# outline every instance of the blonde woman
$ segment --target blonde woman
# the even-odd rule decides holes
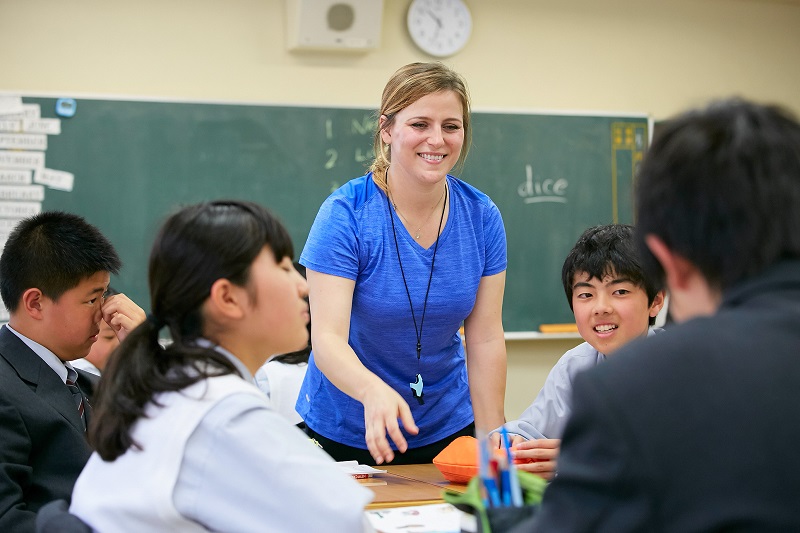
[[[466,84],[459,75],[440,63],[413,63],[394,72],[383,92],[374,146],[375,158],[369,173],[345,184],[322,204],[299,260],[307,269],[312,316],[312,356],[296,408],[307,424],[307,431],[337,460],[354,459],[367,464],[428,462],[457,436],[474,434],[475,427],[488,431],[502,424],[506,368],[506,353],[501,317],[506,265],[506,237],[500,213],[489,197],[449,173],[465,160],[470,142],[470,104]],[[457,330],[464,323],[466,354]]]

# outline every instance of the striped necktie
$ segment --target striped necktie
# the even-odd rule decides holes
[[[77,379],[78,375],[76,371],[68,368],[68,375],[66,380],[66,384],[72,394],[77,407],[77,409],[83,424],[84,430],[86,429],[85,412],[84,398],[77,384]]]

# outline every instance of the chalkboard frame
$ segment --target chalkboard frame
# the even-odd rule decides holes
[[[276,212],[289,227],[298,255],[320,203],[331,191],[349,179],[364,173],[370,160],[374,109],[363,107],[309,106],[245,102],[219,102],[118,97],[90,95],[77,97],[76,117],[62,120],[62,135],[48,137],[47,167],[76,173],[74,191],[47,190],[42,209],[61,209],[77,212],[99,226],[117,246],[126,266],[112,282],[147,308],[146,259],[157,226],[166,214],[179,205],[213,197],[243,197],[262,202]],[[636,168],[648,144],[653,121],[646,113],[560,112],[545,110],[474,109],[473,113],[474,137],[470,155],[459,177],[490,195],[502,212],[509,240],[509,264],[503,322],[508,333],[518,338],[536,330],[541,323],[574,321],[561,288],[560,268],[565,255],[581,231],[590,225],[612,222],[633,222],[632,190]],[[157,151],[159,143],[172,142],[182,162],[167,161],[154,181],[174,173],[190,173],[198,181],[184,184],[179,194],[165,199],[137,189],[136,179],[115,183],[114,164],[148,175],[149,161],[133,152],[121,155],[102,151],[102,138],[89,143],[71,138],[81,119],[95,105],[123,109],[132,114],[134,108],[162,109],[161,118],[150,117],[150,129],[138,132],[115,125],[117,134],[131,135],[130,141]],[[168,114],[177,109],[211,112],[227,109],[243,115],[284,111],[300,118],[304,142],[298,143],[286,131],[294,126],[275,123],[254,125],[250,119],[212,126],[198,119],[198,124],[183,123]],[[253,190],[226,193],[213,188],[197,169],[223,172],[234,159],[238,167],[235,180],[252,179]],[[55,95],[23,95],[24,102],[40,103],[43,117],[54,117]],[[260,165],[286,184],[272,191],[257,179]],[[137,204],[143,221],[134,240],[129,233]],[[265,159],[253,154],[269,150],[290,158],[285,161]],[[585,185],[580,192],[575,180],[596,180],[604,186]],[[230,144],[222,144],[218,153],[209,149],[220,135]],[[157,129],[177,128],[171,135],[158,136]],[[579,123],[598,131],[581,133]],[[305,165],[315,165],[315,172],[304,171]],[[241,153],[234,153],[233,146],[243,146]],[[268,141],[253,143],[262,134]],[[565,204],[575,212],[565,215]]]

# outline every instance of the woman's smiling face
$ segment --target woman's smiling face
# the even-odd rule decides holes
[[[396,114],[392,125],[381,131],[382,140],[391,146],[391,176],[396,179],[401,178],[414,178],[433,183],[441,181],[458,161],[464,142],[463,108],[457,94],[452,91],[441,91],[426,95]],[[386,116],[381,116],[381,123],[386,122]]]

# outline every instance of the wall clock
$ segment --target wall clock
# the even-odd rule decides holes
[[[463,48],[469,39],[472,29],[472,19],[469,9],[462,0],[413,0],[409,8],[407,18],[407,26],[409,34],[416,45],[425,52],[436,57],[446,57],[454,54]]]

